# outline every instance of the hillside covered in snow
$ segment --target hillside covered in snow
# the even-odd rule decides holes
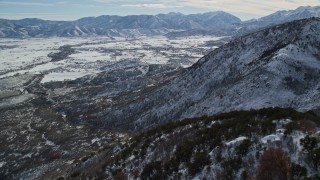
[[[65,99],[71,98],[75,101],[66,101],[66,104],[61,103],[56,107],[72,121],[97,124],[106,127],[116,127],[134,129],[140,129],[186,118],[199,117],[205,115],[213,115],[217,113],[238,110],[245,110],[269,107],[291,107],[301,111],[319,109],[320,105],[319,94],[320,63],[319,58],[320,49],[319,45],[320,37],[320,19],[312,18],[287,23],[275,26],[237,38],[206,55],[190,68],[184,69],[172,75],[166,80],[151,87],[141,88],[137,91],[119,96],[108,96],[112,103],[103,109],[91,102],[88,109],[86,101],[80,101],[66,93]],[[75,111],[75,107],[80,110]]]
[[[300,7],[294,10],[285,10],[276,12],[266,16],[260,18],[247,21],[246,21],[242,24],[244,24],[253,28],[253,26],[259,27],[263,27],[277,24],[291,21],[313,17],[320,17],[320,6],[316,6],[312,7],[313,6],[308,6],[306,7]]]

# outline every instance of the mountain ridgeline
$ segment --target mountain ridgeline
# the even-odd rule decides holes
[[[168,33],[168,32],[195,29],[211,29],[232,27],[231,26],[236,23],[241,23],[240,19],[230,14],[220,11],[216,12],[212,12],[201,14],[184,15],[180,13],[174,13],[154,15],[145,15],[113,16],[105,15],[97,17],[88,17],[73,21],[49,21],[38,19],[6,20],[0,20],[0,36],[9,38],[38,37],[43,37],[58,36],[63,37],[86,36],[95,36],[99,35],[108,36],[118,36],[161,35]]]
[[[214,114],[236,110],[258,109],[268,107],[292,107],[301,111],[320,109],[319,81],[320,77],[320,18],[313,18],[300,20],[278,25],[243,36],[237,38],[215,50],[202,58],[194,65],[171,75],[168,79],[154,86],[143,88],[133,93],[116,97],[110,97],[113,104],[102,110],[100,105],[88,102],[78,101],[73,94],[67,99],[74,98],[73,102],[68,101],[68,105],[61,103],[58,109],[67,115],[71,121],[80,121],[106,127],[112,127],[138,129],[150,127],[176,120]],[[97,96],[105,91],[96,92]],[[83,104],[91,104],[89,107]]]
[[[167,37],[172,38],[188,36],[193,35],[222,35],[241,36],[241,35],[256,31],[256,30],[274,25],[292,21],[302,19],[313,17],[320,17],[320,6],[315,6],[313,7],[307,6],[305,7],[300,7],[294,10],[287,10],[279,11],[263,17],[242,22],[238,24],[234,24],[234,26],[230,28],[231,27],[224,27],[213,29],[208,30],[202,29],[195,29],[183,31],[173,32],[166,34]]]
[[[72,21],[50,21],[30,18],[19,20],[12,20],[0,19],[0,37],[7,38],[51,37],[64,37],[99,36],[121,37],[132,36],[144,36],[165,35],[170,38],[194,35],[220,35],[227,36],[246,33],[261,28],[272,25],[305,18],[316,17],[320,17],[320,6],[312,7],[301,7],[295,10],[287,11],[280,11],[261,18],[248,21],[243,21],[231,14],[221,11],[198,14],[185,15],[180,13],[175,13],[152,15],[143,15],[115,16],[105,15],[97,17],[87,17]]]

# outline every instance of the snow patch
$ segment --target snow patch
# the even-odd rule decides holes
[[[0,163],[0,168],[1,168],[7,163],[3,161],[1,162]]]
[[[44,77],[41,82],[41,83],[45,83],[55,81],[76,80],[74,79],[80,78],[84,76],[92,74],[93,73],[85,70],[79,69],[78,71],[64,72],[56,72],[50,73],[44,76]],[[98,73],[100,71],[95,71],[95,73]]]
[[[91,140],[91,142],[92,144],[96,142],[98,142],[102,139],[97,138],[95,138]]]
[[[51,146],[55,146],[55,143],[54,142],[47,139],[43,133],[42,135],[42,139],[46,140],[45,141],[45,145]]]
[[[272,134],[267,136],[266,136],[261,139],[261,142],[265,144],[270,142],[279,141],[280,141],[280,137],[278,135]]]
[[[248,139],[249,138],[243,136],[239,137],[233,140],[226,143],[225,143],[227,146],[235,144],[244,140]]]

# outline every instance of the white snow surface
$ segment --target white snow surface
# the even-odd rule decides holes
[[[7,162],[2,162],[4,161],[0,162],[0,168],[4,166],[6,163]]]
[[[80,69],[78,71],[66,72],[56,72],[50,73],[44,76],[44,77],[41,82],[42,83],[50,82],[55,81],[73,80],[74,80],[81,77],[92,74],[93,73],[91,70],[91,72]],[[95,71],[95,73],[98,73],[100,71]]]
[[[239,137],[231,141],[225,143],[227,146],[235,144],[247,139],[249,138],[242,136],[240,137]]]
[[[0,108],[8,107],[20,104],[29,100],[33,98],[34,97],[36,96],[32,94],[21,94],[23,95],[16,96],[9,98],[1,100],[0,101]]]
[[[119,37],[115,38],[105,37],[89,37],[67,38],[56,37],[52,38],[11,39],[0,39],[0,45],[10,47],[1,49],[0,58],[0,78],[9,77],[18,74],[44,74],[44,78],[41,82],[72,80],[88,75],[99,73],[101,65],[107,63],[112,64],[124,60],[135,60],[150,64],[167,64],[172,59],[182,59],[181,64],[182,67],[189,67],[207,52],[217,47],[205,47],[206,41],[217,41],[224,37],[206,36],[195,36],[171,40],[163,36],[147,37],[142,36],[138,38],[127,38]],[[57,62],[52,62],[48,54],[60,52],[59,47],[70,44],[76,52],[70,55],[65,59]],[[77,33],[81,34],[85,33],[76,28]]]
[[[261,142],[266,144],[267,143],[276,141],[280,141],[280,137],[279,136],[275,134],[271,134],[271,135],[266,136],[261,139]]]

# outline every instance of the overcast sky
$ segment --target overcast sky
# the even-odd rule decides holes
[[[174,12],[180,12],[185,14],[204,13],[204,12],[221,10],[237,16],[243,20],[246,20],[267,15],[279,10],[286,10],[295,9],[300,6],[320,6],[320,0],[55,0],[0,0],[0,18],[12,19],[31,18],[38,18],[52,20],[73,20],[88,16],[111,15],[121,15],[156,14]]]

